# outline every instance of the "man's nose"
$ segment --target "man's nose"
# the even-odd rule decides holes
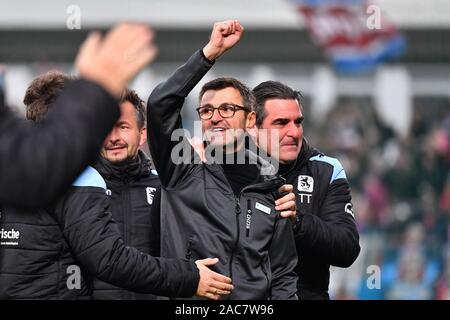
[[[211,122],[216,123],[217,123],[223,120],[223,118],[220,114],[218,109],[214,109],[213,112],[212,119],[211,117]]]
[[[117,129],[115,127],[110,133],[107,138],[108,141],[115,142],[119,140],[120,140],[120,136]]]
[[[301,126],[300,126],[293,122],[290,122],[288,125],[287,135],[293,138],[299,139],[301,134]]]

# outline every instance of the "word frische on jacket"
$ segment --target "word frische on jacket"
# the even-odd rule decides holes
[[[16,229],[6,230],[3,227],[0,231],[0,236],[1,240],[15,240],[19,240],[20,236],[20,232],[15,230]],[[1,245],[18,245],[18,241],[1,241],[0,244]]]

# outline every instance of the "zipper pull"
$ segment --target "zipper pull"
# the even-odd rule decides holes
[[[251,205],[251,200],[249,199],[247,199],[247,208],[246,225],[246,237],[249,237],[250,228],[251,224],[251,218],[252,214]]]
[[[237,215],[239,215],[241,213],[241,209],[239,200],[240,199],[236,198],[236,203],[235,210]]]
[[[188,246],[185,257],[186,259],[190,260],[191,258],[192,253],[191,250],[193,240],[194,239],[190,238],[188,244]]]

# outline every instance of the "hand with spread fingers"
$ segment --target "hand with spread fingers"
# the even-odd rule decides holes
[[[144,24],[136,23],[124,22],[115,27],[103,37],[99,32],[95,32],[91,33],[81,47],[76,60],[76,66],[79,72],[82,77],[100,84],[113,95],[118,97],[131,79],[156,57],[157,49],[153,42],[154,34],[150,27]]]
[[[282,212],[279,214],[284,218],[289,218],[294,224],[296,221],[296,215],[297,215],[295,195],[293,192],[293,185],[285,184],[279,188],[278,192],[281,194],[285,194],[284,196],[276,200],[275,203],[276,206],[275,209]]]
[[[200,278],[196,294],[197,296],[204,297],[214,300],[219,300],[222,295],[229,295],[234,288],[232,284],[231,285],[232,280],[228,277],[222,275],[211,270],[207,267],[216,264],[219,260],[216,258],[206,258],[208,259],[199,260],[195,261],[200,273]]]

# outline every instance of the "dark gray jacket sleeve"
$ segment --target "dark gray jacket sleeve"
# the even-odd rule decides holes
[[[1,72],[0,75],[0,112],[6,106],[6,102],[4,86],[4,76]]]
[[[79,80],[67,86],[55,103],[47,118],[38,124],[18,118],[12,111],[5,107],[0,109],[0,204],[25,209],[43,207],[64,193],[70,186],[73,181],[83,170],[88,164],[96,158],[105,137],[111,129],[120,114],[117,102],[110,94],[97,84],[84,80]]]
[[[305,214],[303,215],[301,224],[296,233],[297,248],[301,248],[303,259],[309,259],[313,258],[328,264],[339,267],[349,267],[355,261],[358,256],[360,251],[359,240],[359,235],[351,207],[351,198],[349,185],[347,179],[339,179],[334,181],[329,185],[328,190],[319,211],[319,215]]]
[[[134,248],[125,246],[120,234],[118,227],[108,210],[109,200],[104,189],[96,187],[73,187],[58,204],[55,211],[64,235],[75,257],[90,274],[114,285],[132,291],[171,297],[190,297],[196,293],[199,279],[199,273],[195,263],[187,260],[155,258]]]
[[[172,133],[177,129],[181,129],[182,125],[180,112],[186,97],[199,82],[212,66],[213,62],[207,60],[199,50],[190,57],[188,61],[174,72],[168,80],[158,85],[152,92],[148,100],[147,107],[148,139],[149,147],[153,161],[161,181],[163,187],[168,188],[175,185],[184,174],[189,171],[192,166],[192,158],[195,154],[192,148],[182,134],[172,140]],[[183,154],[187,161],[184,163],[175,163],[180,159],[179,154],[181,149],[189,152]],[[172,159],[172,150],[175,157],[175,159]]]
[[[294,270],[297,263],[297,255],[294,238],[292,222],[285,218],[278,218],[275,227],[274,233],[269,251],[269,255],[271,264],[272,279],[271,290],[271,299],[276,300],[297,300],[297,283],[298,277]]]

